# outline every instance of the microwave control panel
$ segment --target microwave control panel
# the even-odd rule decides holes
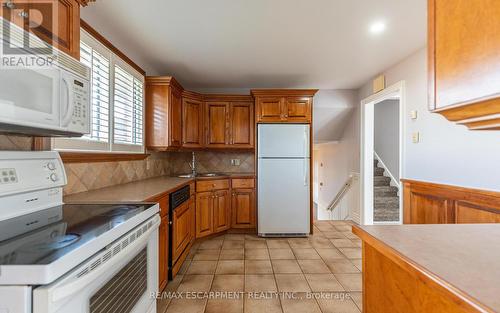
[[[73,99],[74,107],[73,115],[70,124],[68,126],[72,131],[76,131],[84,133],[90,133],[90,93],[89,82],[84,80],[75,79],[73,79],[73,84],[72,88],[74,97]]]

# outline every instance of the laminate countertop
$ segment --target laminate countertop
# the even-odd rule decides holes
[[[458,297],[485,312],[500,312],[500,224],[441,224],[437,225],[421,225],[353,226],[353,232],[369,245],[384,249],[397,258],[402,259]]]
[[[103,188],[75,194],[68,195],[64,197],[64,202],[77,204],[80,203],[115,203],[119,202],[126,203],[141,202],[176,190],[196,180],[208,180],[234,178],[250,178],[256,175],[253,173],[226,173],[222,176],[212,177],[186,178],[182,178],[174,176],[162,176]]]

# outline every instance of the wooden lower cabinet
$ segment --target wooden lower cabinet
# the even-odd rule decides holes
[[[196,238],[204,237],[213,233],[213,193],[211,192],[196,193]]]
[[[223,231],[229,229],[231,226],[231,216],[229,190],[223,190],[214,192],[213,209],[213,213],[214,231],[215,233]]]
[[[406,224],[445,224],[478,223],[500,223],[500,193],[496,192],[452,186],[426,182],[409,180],[402,180],[404,188],[403,198],[403,222]]]
[[[234,189],[232,192],[232,228],[255,228],[256,225],[255,220],[256,220],[255,213],[255,189]]]
[[[183,204],[175,209],[173,213],[172,225],[173,229],[172,240],[172,262],[175,263],[188,245],[191,241],[191,232],[192,234],[191,221],[192,217],[190,209],[189,201]]]
[[[168,228],[169,219],[168,215],[161,218],[161,223],[159,229],[159,290],[162,291],[166,286],[168,282],[168,253],[169,231],[169,226]]]

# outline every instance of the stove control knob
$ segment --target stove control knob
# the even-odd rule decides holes
[[[54,173],[50,175],[50,180],[54,182],[55,182],[59,179],[58,178],[57,174]]]
[[[56,168],[56,167],[55,163],[51,162],[50,161],[47,165],[47,168],[50,170],[55,170]]]

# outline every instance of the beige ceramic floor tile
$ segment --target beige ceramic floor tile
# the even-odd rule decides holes
[[[360,312],[354,302],[350,299],[346,297],[345,299],[319,299],[318,302],[323,313],[358,313]]]
[[[362,291],[362,275],[363,274],[360,273],[356,274],[335,274],[335,276],[340,283],[341,283],[345,290],[350,291]]]
[[[241,292],[244,290],[244,275],[215,275],[212,285],[211,291],[215,291],[239,292]]]
[[[205,241],[200,244],[199,249],[220,249],[222,245],[223,241],[224,240],[217,239],[219,240],[211,239],[206,241]]]
[[[272,264],[274,273],[290,274],[295,273],[302,273],[302,271],[299,265],[296,260],[271,260]]]
[[[243,260],[244,258],[244,249],[222,249],[219,258],[221,260]]]
[[[225,240],[232,241],[241,241],[245,240],[245,235],[243,234],[226,234],[225,236]]]
[[[268,274],[273,273],[271,262],[268,260],[246,260],[245,263],[245,273],[248,274]]]
[[[342,260],[334,260],[326,262],[326,264],[329,268],[331,272],[335,274],[339,273],[359,273],[359,269],[349,260],[345,259],[340,259]]]
[[[244,274],[244,260],[220,260],[217,266],[216,273],[217,274]]]
[[[206,299],[187,299],[173,299],[170,303],[167,308],[167,313],[203,313],[205,308],[206,303]]]
[[[304,274],[309,284],[311,289],[313,292],[340,291],[344,291],[344,289],[340,283],[337,280],[333,274]]]
[[[197,274],[214,274],[217,266],[217,261],[192,261],[186,273],[192,275]]]
[[[359,310],[362,311],[362,292],[351,292],[349,293],[352,299],[355,303]]]
[[[248,260],[267,260],[270,258],[269,255],[268,249],[245,249],[245,259]]]
[[[294,249],[298,249],[313,248],[313,247],[308,239],[304,238],[299,238],[301,239],[289,239],[288,242],[290,246]]]
[[[235,240],[229,241],[231,240],[225,240],[223,243],[222,247],[223,251],[225,249],[240,249],[244,248],[244,241],[240,240]]]
[[[266,239],[268,248],[273,249],[283,249],[290,248],[290,247],[287,240],[281,239],[270,239],[268,240],[267,241]]]
[[[245,240],[260,241],[265,241],[266,239],[253,234],[246,234],[245,236]]]
[[[326,232],[322,232],[323,236],[329,239],[346,239],[345,235],[340,232],[336,231],[330,231]]]
[[[171,299],[167,297],[160,299],[157,300],[157,313],[165,313],[167,309],[167,307],[171,301]]]
[[[267,245],[265,240],[245,240],[245,249],[267,249]]]
[[[177,290],[179,292],[204,292],[209,291],[213,279],[213,275],[185,275],[182,281]]]
[[[347,239],[331,239],[331,241],[335,247],[340,248],[352,247],[356,247],[356,245],[351,240]]]
[[[329,274],[331,272],[330,271],[326,264],[321,260],[298,260],[298,262],[303,273],[309,273],[314,274],[325,273]]]
[[[272,249],[270,248],[269,250],[270,258],[274,260],[275,258],[276,260],[283,259],[281,260],[290,259],[295,259],[295,256],[290,248],[281,249]]]
[[[178,274],[182,275],[186,273],[191,263],[191,260],[188,260],[186,259],[181,266],[177,274],[180,275]]]
[[[282,313],[281,305],[280,304],[280,300],[276,298],[267,299],[261,298],[252,298],[249,296],[245,298],[244,311],[246,313]]]
[[[245,292],[273,292],[277,290],[275,279],[273,274],[246,274],[245,277]]]
[[[334,248],[334,246],[330,240],[326,238],[316,238],[312,240],[310,240],[311,244],[314,248]]]
[[[361,271],[362,271],[362,259],[353,259],[349,260],[351,261],[353,265]]]
[[[293,252],[296,257],[296,259],[302,259],[306,260],[313,259],[321,259],[320,255],[318,254],[316,250],[311,248],[307,249],[302,249],[298,248],[300,249],[293,249]]]
[[[316,250],[321,257],[325,262],[331,260],[341,259],[345,259],[346,257],[338,250],[334,248],[330,249],[316,249]]]
[[[275,277],[278,288],[278,291],[283,292],[311,292],[310,288],[305,278],[304,274],[275,274]]]
[[[244,298],[242,297],[239,299],[209,299],[206,305],[205,313],[243,313],[244,302]]]
[[[166,292],[173,292],[177,290],[179,286],[183,279],[184,275],[180,274],[179,274],[175,276],[173,280],[169,281],[167,285],[164,290]]]
[[[203,249],[197,251],[193,258],[193,260],[218,260],[219,256],[221,250],[207,249]]]
[[[361,248],[357,248],[340,248],[339,249],[347,258],[352,259],[358,259],[362,257],[362,252]]]
[[[321,313],[319,306],[314,298],[308,298],[305,293],[296,293],[294,298],[284,297],[281,298],[282,309],[284,313]]]

